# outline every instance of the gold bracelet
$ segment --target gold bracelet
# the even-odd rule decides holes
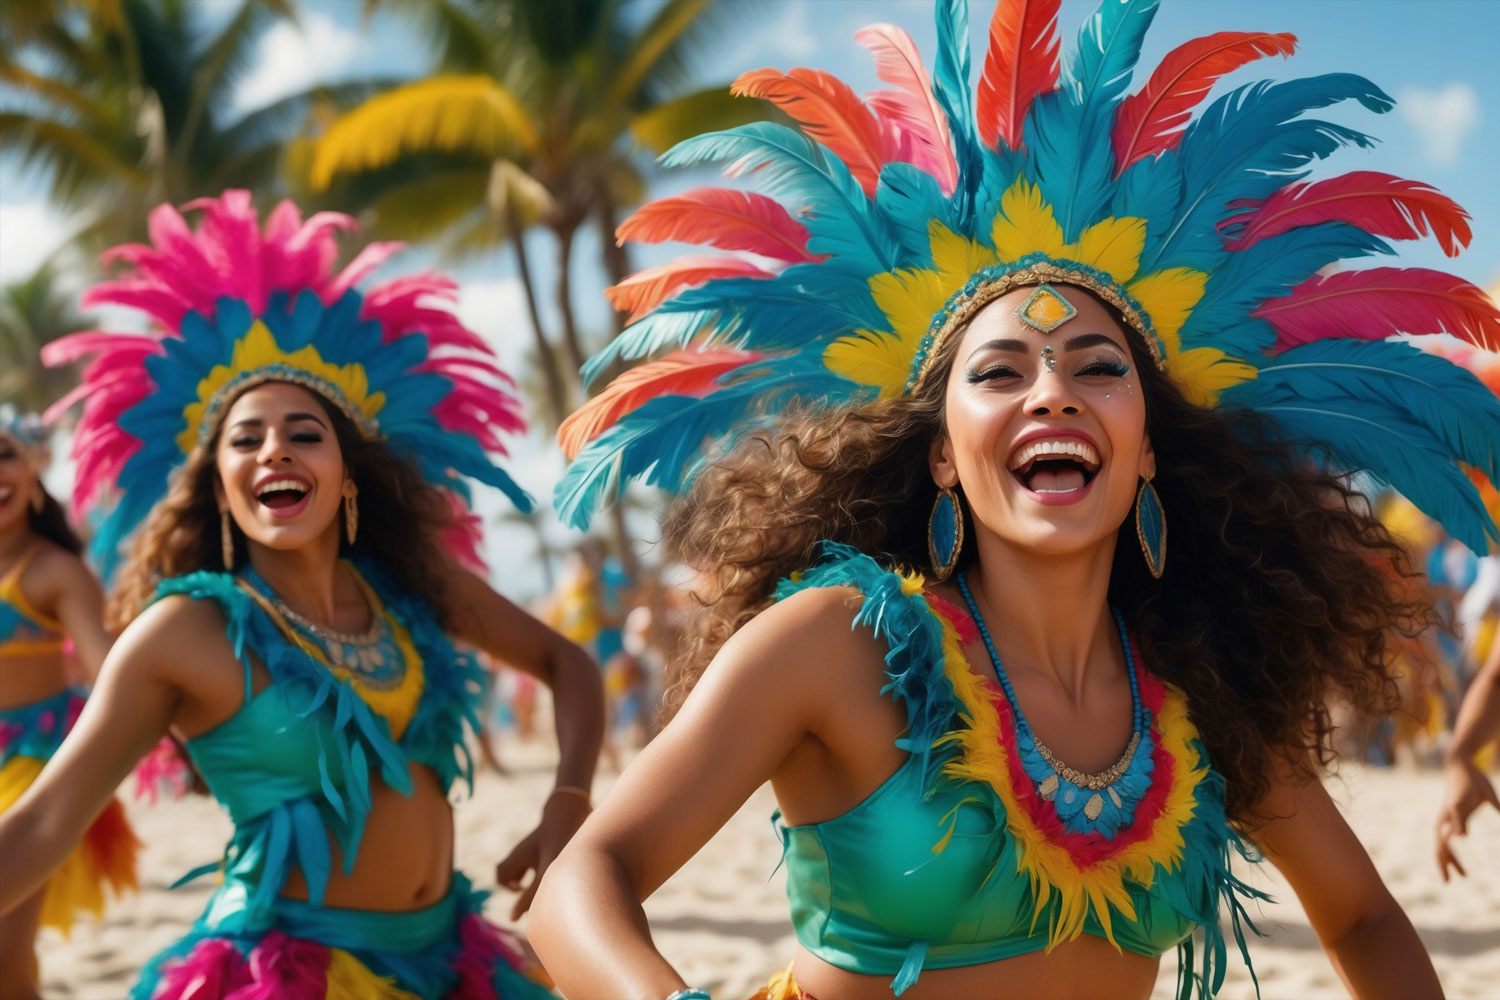
[[[591,807],[591,794],[588,789],[580,786],[570,785],[556,785],[548,795],[548,799],[560,793],[575,795],[583,799]]]

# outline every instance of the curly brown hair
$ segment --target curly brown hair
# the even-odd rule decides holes
[[[384,442],[367,438],[338,408],[318,401],[338,441],[346,468],[357,485],[360,529],[352,547],[341,534],[340,553],[370,556],[405,592],[423,597],[447,624],[449,610],[444,599],[443,534],[456,528],[453,510],[443,492],[427,483],[411,458],[393,452]],[[223,571],[220,518],[213,485],[217,470],[215,459],[219,430],[212,438],[199,445],[175,474],[166,496],[151,512],[114,587],[107,611],[113,627],[122,628],[150,603],[161,580],[198,571]],[[244,565],[248,556],[246,539],[238,527],[233,527],[236,569]]]
[[[1127,334],[1147,405],[1147,428],[1159,470],[1153,481],[1170,522],[1169,564],[1161,580],[1149,575],[1133,530],[1118,533],[1108,595],[1138,637],[1147,670],[1185,691],[1195,724],[1226,786],[1228,816],[1246,830],[1269,818],[1261,809],[1277,757],[1304,775],[1330,762],[1333,725],[1325,704],[1336,695],[1370,714],[1389,714],[1400,700],[1391,670],[1401,644],[1440,623],[1404,549],[1374,516],[1347,476],[1333,475],[1278,438],[1270,420],[1248,411],[1213,410],[1194,405],[1151,360],[1144,343],[1113,308],[1102,302]],[[754,433],[707,467],[667,517],[663,532],[672,555],[708,573],[711,593],[667,682],[665,711],[675,711],[721,645],[765,606],[777,581],[812,563],[822,540],[841,542],[899,566],[925,567],[927,518],[936,491],[929,469],[930,446],[942,431],[946,377],[961,338],[953,335],[936,358],[936,373],[911,395],[838,412],[791,410],[773,428]],[[970,544],[960,561],[975,558]]]

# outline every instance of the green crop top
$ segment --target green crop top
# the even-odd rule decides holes
[[[920,577],[902,577],[847,547],[826,544],[822,563],[778,588],[778,599],[810,587],[851,586],[864,596],[854,627],[868,627],[888,643],[886,690],[906,706],[910,727],[898,744],[912,754],[895,773],[851,811],[823,823],[778,828],[783,842],[792,919],[798,940],[808,951],[835,967],[861,973],[890,975],[897,996],[925,969],[975,965],[1044,949],[1085,932],[1104,937],[1123,949],[1153,958],[1179,948],[1179,996],[1212,996],[1222,984],[1227,949],[1219,926],[1220,905],[1228,905],[1234,933],[1248,964],[1241,925],[1250,925],[1239,897],[1262,897],[1229,873],[1230,853],[1249,853],[1224,819],[1222,780],[1211,768],[1180,693],[1137,668],[1140,704],[1149,715],[1149,733],[1118,787],[1137,791],[1104,835],[1058,795],[1050,800],[1027,770],[1032,745],[999,689],[965,662],[961,649],[974,626],[964,612],[923,591]],[[1202,962],[1194,962],[1194,931],[1203,937]]]

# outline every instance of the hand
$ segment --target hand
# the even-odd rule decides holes
[[[1474,811],[1486,802],[1500,809],[1500,801],[1492,784],[1471,760],[1450,760],[1445,767],[1447,779],[1447,793],[1437,821],[1437,844],[1436,857],[1444,882],[1449,881],[1449,865],[1465,878],[1466,872],[1452,850],[1449,840],[1454,836],[1466,836],[1467,820]]]
[[[529,909],[542,877],[547,869],[590,813],[590,804],[580,796],[553,793],[544,804],[541,821],[535,829],[518,843],[508,856],[497,865],[496,878],[498,885],[521,893],[511,911],[511,920],[517,920]],[[523,888],[523,877],[532,870],[536,873]]]

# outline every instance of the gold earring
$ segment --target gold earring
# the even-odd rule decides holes
[[[358,509],[356,496],[351,495],[344,497],[345,526],[348,544],[352,547],[356,541],[358,526]]]
[[[221,518],[221,555],[224,567],[226,572],[233,572],[235,560],[235,548],[230,515],[226,509],[220,512]]]

